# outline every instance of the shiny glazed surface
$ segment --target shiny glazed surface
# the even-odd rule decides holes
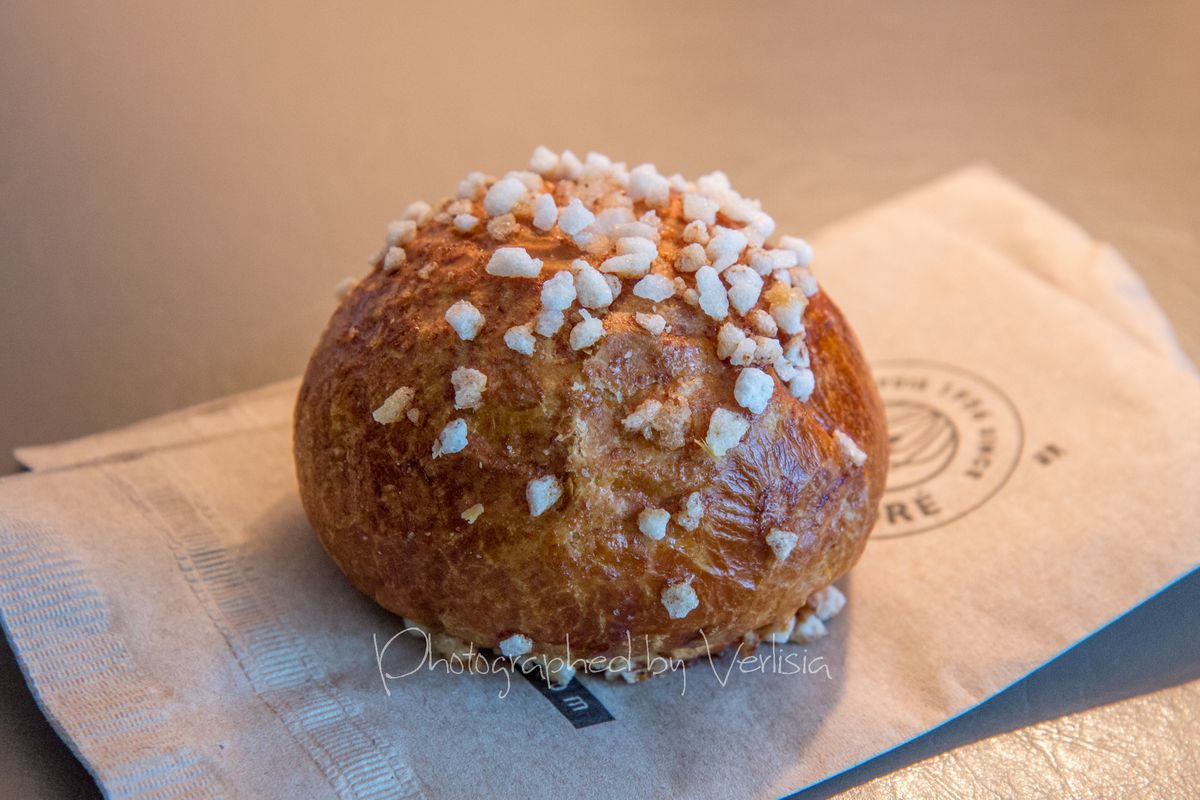
[[[494,277],[482,269],[498,244],[481,228],[464,239],[444,224],[432,222],[409,248],[409,264],[393,273],[374,271],[351,292],[334,315],[309,364],[297,404],[295,446],[302,500],[324,545],[357,587],[394,612],[486,647],[517,631],[533,639],[541,652],[557,652],[569,642],[572,656],[615,654],[625,647],[628,633],[663,653],[704,644],[719,648],[752,629],[788,618],[815,592],[848,571],[864,548],[885,478],[887,442],[881,404],[856,341],[840,313],[823,291],[812,297],[804,315],[817,389],[805,404],[778,383],[772,401],[738,446],[717,460],[700,444],[714,407],[737,409],[732,390],[738,371],[715,355],[717,322],[677,296],[655,305],[625,289],[604,316],[607,334],[595,347],[575,353],[566,340],[572,319],[529,358],[505,347],[502,333],[537,316],[539,285],[579,256],[560,233],[534,235],[528,228],[502,246],[522,246],[545,263],[539,279]],[[684,447],[671,450],[622,429],[620,421],[646,399],[686,396],[691,415]],[[671,525],[666,539],[654,542],[638,532],[636,514],[650,505],[676,512],[694,490],[704,495],[705,515],[695,532]],[[414,386],[422,421],[378,425],[370,413],[398,386]],[[449,375],[458,366],[477,368],[489,376],[481,409],[455,410]],[[442,318],[446,308],[465,297],[486,315],[485,327],[473,341],[461,341]],[[530,479],[552,474],[564,481],[564,495],[549,511],[531,518],[524,490]],[[668,584],[690,580],[701,606],[683,619],[669,619],[659,597]],[[453,418],[466,418],[471,432],[466,450],[434,459],[431,446],[441,428]],[[774,527],[798,533],[802,543],[779,565],[764,538]],[[682,219],[677,197],[663,223],[662,261],[672,263]],[[869,456],[862,470],[846,464],[831,434],[838,428],[856,440]],[[655,307],[671,328],[660,337],[649,335],[632,318]],[[486,510],[470,525],[460,513],[477,502]]]

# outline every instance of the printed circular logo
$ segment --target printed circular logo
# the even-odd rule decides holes
[[[1001,489],[1017,466],[1023,444],[1023,431],[1019,415],[1010,400],[993,384],[961,368],[927,361],[901,360],[878,363],[873,371],[885,405],[889,431],[890,457],[888,479],[874,538],[894,538],[928,531],[959,519],[980,507]]]

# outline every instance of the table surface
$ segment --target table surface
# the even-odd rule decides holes
[[[585,11],[557,3],[291,4],[25,3],[0,0],[0,374],[0,473],[15,470],[11,447],[86,434],[298,373],[332,307],[332,287],[342,276],[362,273],[388,219],[413,199],[442,197],[470,169],[498,172],[523,164],[534,144],[602,153],[692,175],[722,167],[790,231],[802,233],[971,161],[986,160],[1116,246],[1137,266],[1195,360],[1200,352],[1200,7],[1190,2],[657,4],[613,1]],[[979,709],[904,747],[810,791],[805,797],[1128,795],[1183,796],[1200,778],[1191,743],[1200,740],[1200,580],[1193,576]],[[40,716],[8,651],[0,647],[0,796],[97,797],[90,780]]]

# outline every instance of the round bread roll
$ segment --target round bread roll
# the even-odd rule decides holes
[[[775,223],[717,172],[693,183],[591,154],[585,162],[539,148],[528,170],[494,180],[473,172],[437,209],[418,202],[388,228],[388,244],[369,275],[346,290],[308,365],[295,410],[295,457],[303,506],[324,547],[357,588],[428,633],[443,652],[489,648],[514,659],[540,659],[552,680],[567,680],[580,666],[635,681],[655,656],[689,659],[739,643],[811,641],[845,600],[831,584],[850,569],[864,549],[886,479],[887,439],[882,405],[855,337],[839,310],[807,270],[812,250],[799,238],[766,245]]]

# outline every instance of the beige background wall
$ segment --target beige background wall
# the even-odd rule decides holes
[[[950,3],[602,3],[589,8],[561,2],[521,3],[88,3],[2,2],[0,9],[0,473],[13,469],[11,447],[87,433],[299,372],[332,304],[331,287],[342,276],[363,272],[389,218],[413,199],[440,197],[470,168],[496,172],[523,164],[534,144],[604,153],[689,174],[722,167],[789,230],[800,233],[972,160],[985,158],[1120,248],[1143,273],[1194,358],[1200,351],[1200,7],[1192,2]],[[0,751],[0,779],[59,790],[80,778],[39,721],[8,662],[0,680],[23,726]]]

